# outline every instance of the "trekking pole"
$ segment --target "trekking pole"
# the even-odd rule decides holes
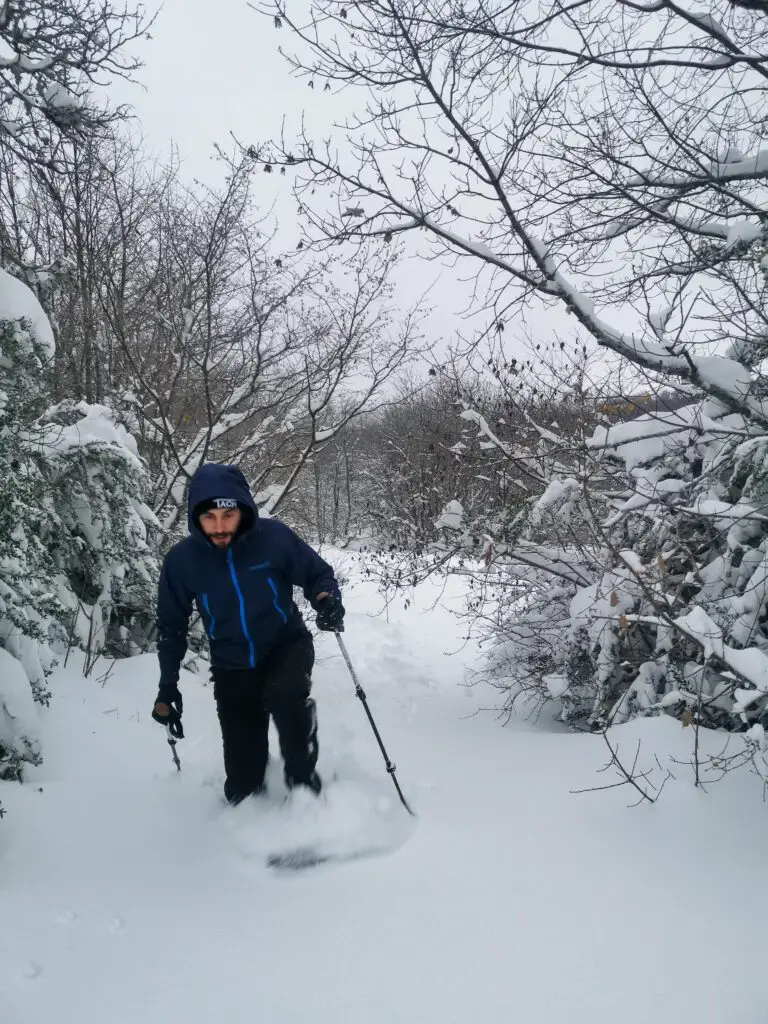
[[[366,695],[361,686],[340,633],[336,630],[335,634],[356,690],[356,695],[362,703],[385,762],[387,771],[391,777],[401,802],[409,814],[415,817],[415,813],[408,804],[395,775],[396,767],[389,759],[382,740],[368,705]]]
[[[167,739],[171,749],[173,759],[178,771],[181,771],[181,765],[176,748],[177,740],[172,735],[169,725],[166,725]]]

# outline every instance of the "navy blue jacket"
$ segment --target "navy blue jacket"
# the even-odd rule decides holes
[[[332,568],[284,523],[260,518],[244,476],[237,467],[207,463],[198,469],[191,480],[188,503],[189,536],[169,549],[162,566],[157,603],[158,648],[161,686],[176,685],[187,646],[188,624],[194,602],[200,614],[209,638],[212,666],[222,668],[253,668],[279,641],[307,630],[293,596],[293,586],[298,586],[315,609],[319,592],[341,596]],[[192,515],[196,506],[204,500],[217,497],[234,498],[244,509],[244,527],[226,549],[220,550],[210,543]]]

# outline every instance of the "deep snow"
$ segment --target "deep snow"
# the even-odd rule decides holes
[[[613,736],[629,754],[642,738],[640,763],[650,767],[656,751],[675,774],[657,805],[627,809],[634,796],[625,788],[574,796],[569,790],[616,781],[596,772],[606,761],[602,740],[516,719],[504,728],[492,713],[478,713],[495,695],[464,685],[464,668],[477,654],[446,607],[455,603],[460,584],[452,579],[445,594],[437,584],[423,586],[407,609],[402,599],[376,618],[381,602],[370,581],[347,586],[347,642],[404,789],[420,816],[412,823],[399,805],[332,636],[319,638],[316,679],[323,776],[339,775],[320,804],[310,797],[284,804],[278,763],[272,765],[273,793],[269,800],[231,810],[222,806],[219,738],[210,688],[198,677],[184,676],[186,739],[178,745],[184,770],[177,774],[161,729],[148,717],[157,677],[153,656],[120,662],[106,681],[83,680],[71,667],[53,679],[54,702],[41,723],[47,759],[24,786],[0,784],[7,815],[0,824],[0,1021],[4,1024],[394,1024],[523,1024],[764,1024],[768,1011],[764,933],[768,899],[764,882],[768,826],[759,783],[744,771],[703,793],[694,789],[690,769],[669,764],[668,751],[687,758],[693,736],[668,718],[621,726]],[[383,856],[285,877],[264,867],[266,852],[318,838],[344,846],[387,842],[393,851]]]

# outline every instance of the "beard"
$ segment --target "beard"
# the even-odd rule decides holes
[[[235,536],[235,532],[228,532],[226,533],[220,533],[208,534],[209,539],[216,547],[225,547],[229,545]]]

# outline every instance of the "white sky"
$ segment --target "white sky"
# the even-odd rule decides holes
[[[165,0],[149,41],[138,52],[146,64],[138,76],[142,87],[115,81],[108,90],[113,102],[128,102],[134,107],[151,151],[167,157],[172,143],[178,148],[183,176],[213,182],[219,173],[213,159],[214,142],[230,148],[232,132],[241,142],[257,143],[279,135],[285,118],[287,138],[295,134],[304,116],[314,135],[329,135],[333,119],[344,120],[347,101],[292,77],[277,47],[291,48],[294,40],[288,29],[277,30],[270,19],[249,8],[246,0]],[[471,294],[470,286],[458,282],[470,269],[465,263],[459,271],[414,257],[397,274],[396,304],[409,308],[429,289],[428,305],[437,307],[425,324],[430,338],[446,346],[457,329],[470,333],[459,317]],[[263,210],[273,209],[290,245],[294,245],[298,237],[289,177],[263,174],[259,178],[257,200]],[[572,322],[561,314],[542,311],[539,323],[546,333],[550,325],[568,332]],[[510,355],[520,355],[513,342],[515,327],[510,323],[504,337]],[[485,326],[483,321],[474,321],[473,327]]]
[[[305,84],[292,79],[277,49],[279,44],[291,42],[287,30],[277,31],[270,20],[248,8],[246,0],[165,0],[152,32],[152,39],[139,51],[146,64],[138,76],[145,89],[116,82],[110,90],[112,95],[132,103],[154,149],[166,150],[171,140],[179,146],[187,174],[211,180],[211,152],[215,141],[227,145],[230,131],[246,142],[267,139],[280,131],[283,115],[293,115],[294,125],[300,121],[296,115],[306,108],[313,124],[321,121],[322,98]],[[265,177],[265,184],[274,187],[276,182]]]

